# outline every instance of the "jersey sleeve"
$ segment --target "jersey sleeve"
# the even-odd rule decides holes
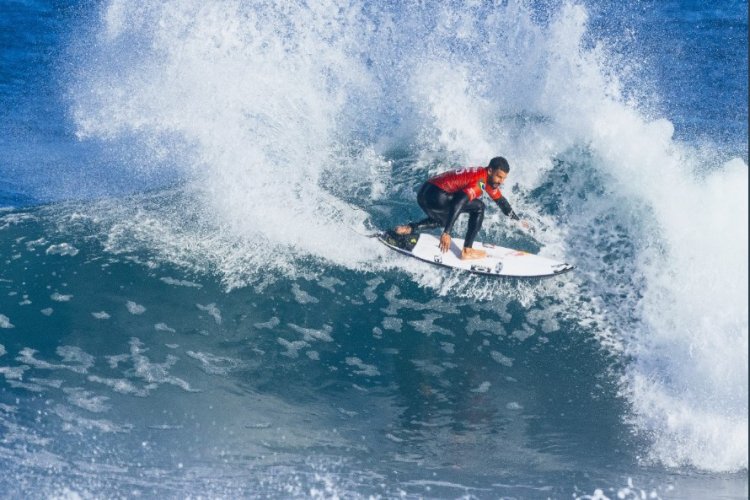
[[[506,197],[502,196],[495,200],[497,204],[501,210],[504,214],[504,215],[508,216],[512,219],[517,220],[519,219],[518,215],[514,212]]]

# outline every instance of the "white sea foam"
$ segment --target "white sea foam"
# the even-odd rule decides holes
[[[215,303],[209,303],[211,304],[204,305],[200,304],[196,304],[197,308],[203,311],[208,313],[214,320],[216,324],[221,324],[222,320],[221,313]]]
[[[440,349],[442,349],[444,353],[451,354],[455,354],[456,350],[456,345],[449,342],[440,342]]]
[[[21,380],[25,371],[30,368],[27,366],[18,366],[10,367],[0,366],[0,372],[8,382],[14,380]]]
[[[74,346],[60,346],[56,348],[56,353],[61,357],[64,362],[75,362],[81,370],[85,371],[94,365],[94,357],[84,351],[80,347]]]
[[[272,317],[269,321],[265,322],[256,323],[253,325],[257,328],[266,329],[272,329],[276,327],[280,324],[280,319],[277,317]]]
[[[513,366],[513,360],[510,358],[497,351],[491,351],[490,355],[491,355],[492,359],[501,364],[509,368]]]
[[[63,384],[63,380],[58,379],[54,379],[34,377],[29,377],[28,381],[38,385],[57,389],[61,388]]]
[[[322,329],[305,328],[291,323],[290,322],[289,327],[303,335],[303,339],[307,342],[323,341],[326,342],[333,342],[333,339],[331,335],[332,328],[328,325],[324,325]]]
[[[148,384],[146,388],[156,387],[162,384],[170,384],[189,392],[195,391],[188,382],[181,378],[169,374],[169,370],[179,359],[172,355],[167,355],[164,363],[156,363],[151,361],[145,354],[148,349],[144,348],[142,342],[136,338],[132,338],[129,343],[130,345],[130,352],[129,359],[132,363],[135,376],[142,379]]]
[[[14,326],[10,321],[10,319],[6,316],[2,314],[0,314],[0,328],[8,329],[13,328],[14,328]]]
[[[105,433],[112,433],[127,432],[132,428],[132,424],[125,424],[121,425],[105,419],[93,419],[82,417],[64,405],[55,405],[52,412],[63,420],[63,430],[70,433],[81,434],[86,430],[94,430]]]
[[[139,315],[143,314],[146,310],[147,309],[143,306],[132,301],[127,301],[126,303],[126,307],[129,312],[134,315]]]
[[[434,333],[438,333],[442,335],[453,336],[455,334],[448,329],[435,324],[435,321],[441,318],[442,316],[438,314],[426,314],[422,320],[409,321],[408,323],[414,327],[414,329],[429,336]]]
[[[70,387],[62,389],[68,396],[68,401],[72,404],[80,408],[96,413],[108,411],[110,407],[106,402],[109,398],[106,396],[96,395],[91,392],[80,387]]]
[[[297,358],[299,355],[299,350],[305,347],[309,346],[309,344],[303,340],[291,341],[282,338],[278,338],[277,341],[279,344],[286,348],[286,352],[282,353],[282,355],[292,358]]]
[[[374,302],[377,298],[375,291],[380,284],[384,283],[384,280],[379,277],[367,281],[368,286],[363,292],[365,299],[370,303]]]
[[[344,285],[345,282],[337,278],[330,276],[325,277],[318,281],[318,286],[324,288],[333,293],[335,293],[335,286],[340,285]]]
[[[484,319],[477,315],[469,318],[466,327],[466,334],[471,335],[475,332],[486,332],[487,334],[494,335],[503,336],[506,334],[504,328],[500,322]],[[502,311],[497,311],[507,323],[511,317]]]
[[[298,283],[294,283],[292,286],[292,292],[296,302],[301,304],[305,304],[318,303],[319,300],[300,288]]]
[[[24,222],[36,220],[36,217],[28,213],[20,212],[3,215],[0,219],[0,230],[3,230],[13,225],[20,224]]]
[[[363,362],[360,358],[356,357],[347,357],[345,360],[347,364],[356,368],[358,368],[353,372],[360,375],[371,376],[379,376],[380,373],[376,366]]]
[[[382,323],[383,328],[387,330],[391,330],[397,332],[401,332],[403,324],[403,319],[391,316],[387,316],[383,318]]]
[[[78,373],[85,374],[94,364],[94,357],[76,346],[58,346],[56,350],[57,355],[61,358],[62,363],[56,363],[36,358],[37,350],[27,347],[20,350],[16,359],[20,362],[38,369],[56,370],[61,369],[66,369]]]
[[[129,380],[122,378],[109,378],[93,375],[88,377],[89,381],[105,385],[111,388],[116,392],[123,394],[136,395],[134,396],[144,397],[148,395],[148,390],[139,388]]]
[[[218,356],[210,353],[197,351],[186,351],[187,355],[197,360],[201,363],[201,369],[208,374],[217,375],[225,375],[241,367],[243,363],[239,360],[233,358],[222,356]]]
[[[491,383],[487,381],[484,382],[483,382],[477,387],[471,390],[471,392],[478,393],[484,393],[488,392],[490,387],[491,387]]]
[[[45,254],[49,255],[74,256],[78,254],[79,250],[72,245],[68,243],[60,243],[62,244],[52,245],[47,248]]]
[[[32,251],[37,247],[40,246],[45,245],[49,242],[47,240],[43,238],[39,238],[39,239],[29,241],[25,243],[27,250]]]
[[[202,288],[202,285],[188,280],[179,280],[174,278],[168,277],[161,277],[160,280],[167,284],[175,286],[187,287],[194,288]]]

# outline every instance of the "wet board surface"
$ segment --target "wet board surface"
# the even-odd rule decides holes
[[[417,233],[409,235],[397,235],[391,231],[378,235],[379,240],[389,247],[404,254],[432,264],[484,275],[524,278],[539,278],[556,276],[571,270],[573,266],[564,262],[558,261],[521,251],[481,242],[474,242],[473,248],[485,250],[488,256],[482,259],[462,260],[460,256],[463,245],[463,240],[458,238],[452,238],[451,247],[448,252],[442,253],[439,248],[439,238],[431,234],[425,233]]]

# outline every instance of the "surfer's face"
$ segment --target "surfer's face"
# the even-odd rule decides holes
[[[496,188],[503,184],[507,176],[507,173],[500,169],[494,170],[489,170],[488,177],[488,184],[493,187]]]

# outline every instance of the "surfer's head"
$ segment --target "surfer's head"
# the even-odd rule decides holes
[[[510,167],[508,161],[503,157],[498,156],[491,159],[487,167],[488,173],[487,181],[489,185],[495,188],[503,184],[509,172]]]

